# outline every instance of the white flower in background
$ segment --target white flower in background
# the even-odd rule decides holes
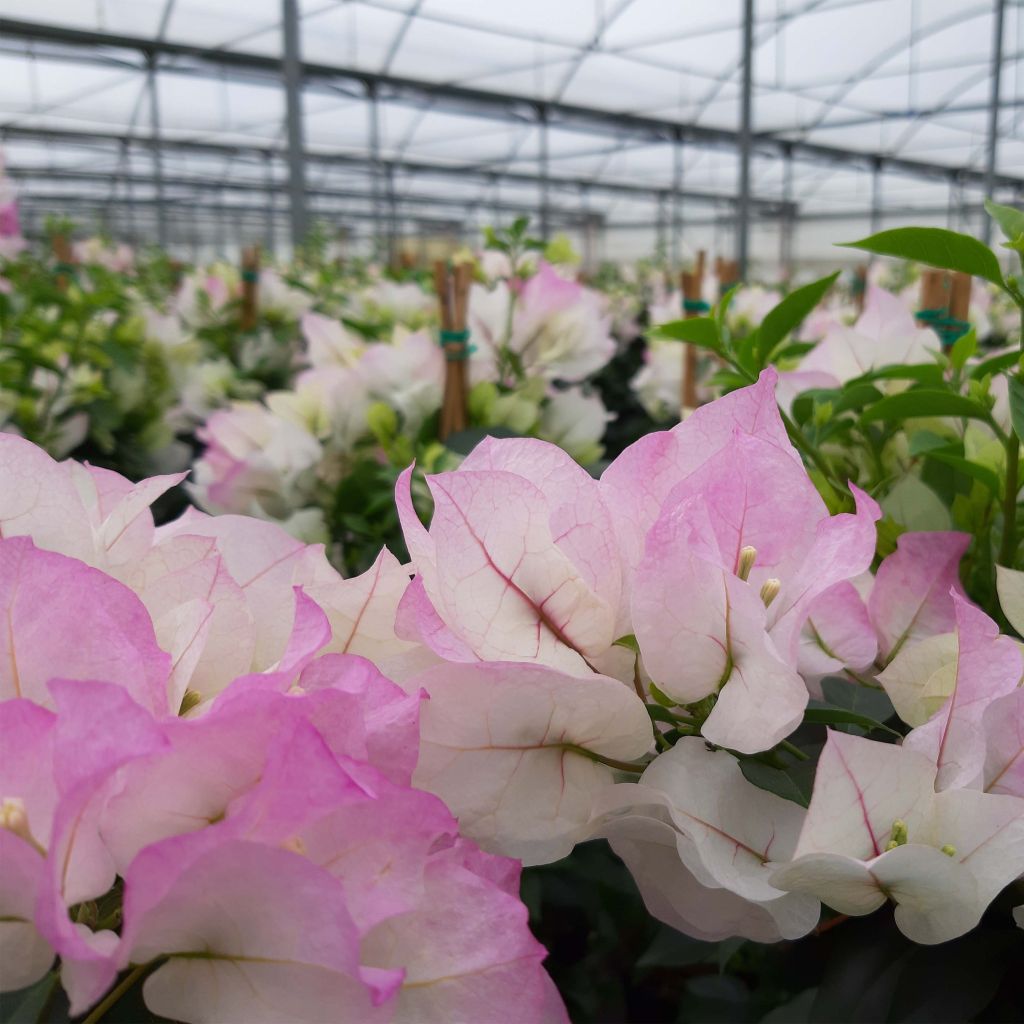
[[[306,344],[306,359],[313,368],[332,366],[352,367],[357,365],[366,349],[366,342],[362,337],[349,330],[339,321],[333,318],[312,312],[307,312],[302,317],[300,322],[302,334]]]
[[[615,353],[615,343],[610,333],[610,322],[599,294],[559,275],[549,264],[542,263],[537,273],[525,283],[518,299],[509,347],[516,353],[527,373],[534,372],[549,380],[561,379],[569,381],[581,380],[602,368]]]
[[[437,299],[414,282],[400,283],[381,278],[357,293],[352,300],[353,313],[357,319],[375,320],[381,317],[411,326],[418,326],[429,321],[437,315]]]
[[[501,279],[492,287],[488,288],[476,283],[471,284],[468,300],[467,326],[470,332],[473,349],[469,362],[469,376],[472,384],[496,380],[501,354],[511,327],[510,314],[511,292],[507,281]]]
[[[415,433],[425,418],[438,409],[442,402],[445,372],[444,355],[441,348],[427,330],[412,332],[398,325],[395,329],[391,342],[369,345],[358,364],[358,372],[366,387],[369,401],[384,401],[401,414],[407,432]]]
[[[553,391],[542,411],[538,434],[545,440],[555,443],[582,465],[587,465],[600,458],[603,451],[601,443],[607,424],[617,417],[607,410],[598,394],[586,392],[579,386]]]
[[[482,252],[478,261],[480,270],[486,280],[493,282],[506,279],[512,276],[512,266],[507,254],[498,250],[488,249]]]
[[[652,327],[681,319],[684,315],[683,300],[683,294],[677,289],[666,290],[659,287],[648,307],[648,324]]]
[[[258,302],[261,309],[280,314],[295,321],[312,308],[315,299],[309,292],[289,286],[274,268],[264,268],[259,274],[259,283]]]
[[[764,318],[778,303],[783,298],[779,291],[757,285],[740,287],[734,295],[730,303],[727,315],[727,322],[731,330],[748,330],[760,325]]]
[[[631,380],[631,387],[643,408],[652,419],[661,420],[678,417],[680,410],[685,359],[684,346],[676,341],[655,338],[648,340],[644,356],[645,364]]]
[[[134,270],[135,257],[132,248],[125,244],[112,244],[99,237],[92,237],[72,244],[73,259],[79,264],[100,266],[113,273],[128,273]]]
[[[317,439],[300,425],[273,412],[263,405],[252,402],[237,402],[228,409],[214,413],[196,435],[208,446],[203,455],[195,464],[189,491],[202,507],[214,514],[243,513],[265,518],[285,519],[295,510],[309,505],[316,477],[315,471],[323,450]]]
[[[311,369],[299,375],[292,390],[272,392],[266,396],[267,405],[274,413],[304,429],[324,443],[335,455],[348,454],[367,430],[366,413],[370,403],[365,383],[357,371],[334,366]]]
[[[490,290],[473,285],[470,292],[468,324],[477,351],[471,361],[471,378],[473,382],[495,378],[496,368],[511,363],[525,378],[538,377],[548,380],[580,381],[601,369],[615,353],[616,347],[605,302],[600,294],[560,275],[549,263],[541,262],[538,272],[522,284],[515,283],[517,292],[509,321],[509,312],[512,293],[508,284],[503,281]]]
[[[181,317],[172,313],[164,313],[149,304],[144,304],[138,309],[142,319],[145,337],[167,349],[178,349],[193,339],[185,329]]]
[[[809,387],[836,387],[878,367],[894,363],[931,363],[933,352],[940,347],[933,331],[920,329],[911,313],[907,311],[900,298],[880,288],[869,286],[864,311],[852,326],[836,324],[802,361],[796,372],[782,375],[783,388],[790,383],[804,384],[799,390]]]
[[[222,317],[231,298],[239,292],[240,278],[237,269],[227,263],[218,263],[204,269],[198,269],[185,276],[173,301],[173,306],[186,325],[194,327],[218,322]]]

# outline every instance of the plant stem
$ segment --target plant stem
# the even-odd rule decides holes
[[[122,980],[89,1014],[80,1024],[97,1024],[102,1018],[139,979],[151,966],[151,961],[133,968]]]
[[[792,420],[786,412],[779,407],[779,412],[790,439],[809,462],[822,473],[826,480],[831,486],[836,487],[842,492],[845,486],[835,480],[831,470],[818,450],[807,443],[800,429]]]
[[[799,760],[804,761],[809,760],[809,755],[789,741],[784,740],[777,746]]]
[[[1009,568],[1013,568],[1017,547],[1016,524],[1016,511],[1018,484],[1019,439],[1013,430],[1006,442],[1006,470],[1005,493],[1003,499],[1003,527],[999,557],[999,563]]]
[[[585,748],[571,744],[563,744],[564,749],[581,755],[597,762],[621,771],[637,774],[642,774],[647,766],[635,764],[607,757]],[[83,1024],[90,1024],[90,1022],[83,1022]]]

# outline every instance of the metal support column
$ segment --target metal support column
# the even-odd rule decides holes
[[[539,167],[540,189],[540,236],[546,242],[550,240],[549,178],[548,121],[548,112],[546,106],[538,105],[537,114],[539,125]]]
[[[298,10],[298,0],[282,0],[283,54],[283,71],[286,105],[286,121],[288,145],[288,185],[290,208],[291,241],[294,247],[300,246],[304,240],[307,232],[306,186],[302,100],[302,71],[300,49],[300,30]]]
[[[387,246],[386,250],[389,264],[394,265],[398,259],[397,242],[397,200],[394,179],[394,167],[389,165],[386,170],[387,225]]]
[[[786,147],[783,151],[783,169],[782,194],[784,209],[780,219],[780,261],[783,274],[787,280],[793,275],[793,245],[794,223],[795,219],[793,209],[793,169],[792,151],[791,147]]]
[[[871,197],[871,233],[874,234],[881,230],[881,208],[882,204],[881,183],[882,162],[877,158],[873,161],[872,168]]]
[[[744,0],[744,15],[742,41],[742,72],[741,121],[739,137],[739,148],[740,166],[737,211],[737,259],[739,280],[746,280],[748,272],[751,198],[750,194],[751,184],[750,168],[752,141],[752,94],[754,6],[754,0]]]
[[[1001,94],[1001,78],[1003,55],[1003,42],[1006,0],[995,0],[994,11],[995,23],[992,48],[990,101],[986,153],[985,196],[991,200],[994,193],[998,145],[998,125]],[[982,239],[987,244],[991,243],[992,229],[992,220],[986,213],[982,218]]]
[[[683,145],[682,132],[676,131],[673,141],[673,175],[670,248],[670,258],[673,269],[678,269],[681,261],[682,205],[683,169]]]
[[[368,106],[368,147],[370,160],[371,196],[373,219],[372,228],[373,250],[376,258],[386,257],[385,227],[383,222],[381,196],[382,170],[380,158],[380,131],[378,93],[376,83],[369,81],[366,85],[366,95]]]
[[[133,183],[133,177],[131,170],[129,142],[125,139],[120,142],[120,165],[123,177],[124,190],[126,201],[128,228],[128,240],[134,245],[138,245],[135,211],[135,199]]]
[[[157,241],[160,248],[166,248],[168,243],[167,214],[165,203],[161,141],[161,127],[159,101],[156,77],[157,67],[157,56],[153,53],[148,53],[146,58],[147,68],[147,87],[149,95],[151,128],[152,137],[150,141],[151,149],[156,203]]]
[[[667,206],[668,194],[660,191],[657,196],[656,239],[656,249],[659,261],[663,260],[667,257],[666,238],[667,214]]]
[[[273,254],[276,246],[275,231],[276,201],[273,154],[268,150],[264,155],[264,174],[266,197],[266,209],[264,231],[264,243],[267,254]]]

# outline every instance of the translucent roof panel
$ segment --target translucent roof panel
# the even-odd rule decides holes
[[[744,2],[736,0],[709,3],[633,0],[296,0],[304,72],[302,106],[310,199],[318,210],[346,209],[367,224],[380,213],[378,197],[389,187],[402,216],[443,217],[470,227],[491,217],[545,203],[552,223],[595,214],[625,239],[645,217],[653,235],[672,192],[719,221],[734,210],[739,174]],[[281,0],[6,0],[0,0],[0,135],[10,169],[27,203],[134,201],[149,220],[157,170],[201,205],[263,208],[276,187],[274,217],[286,210],[287,144]],[[911,216],[965,224],[976,218],[987,162],[996,10],[1004,10],[995,192],[1009,200],[1024,193],[1024,0],[756,0],[752,54],[753,212],[773,226],[785,201],[797,217],[883,217],[893,224]],[[152,159],[158,135],[162,160]]]

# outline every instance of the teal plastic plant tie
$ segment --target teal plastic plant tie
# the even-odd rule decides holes
[[[458,331],[442,330],[440,332],[440,343],[444,349],[446,358],[448,362],[464,361],[477,350],[475,346],[467,343],[471,332],[467,329]]]
[[[950,316],[946,307],[936,307],[915,312],[915,319],[931,328],[937,333],[944,348],[949,348],[971,328],[969,322]]]
[[[249,283],[257,283],[259,279],[258,271],[251,269],[244,269],[241,273],[241,281]]]
[[[706,301],[697,299],[697,300],[684,298],[683,303],[683,308],[684,312],[702,314],[710,311],[710,306]]]

